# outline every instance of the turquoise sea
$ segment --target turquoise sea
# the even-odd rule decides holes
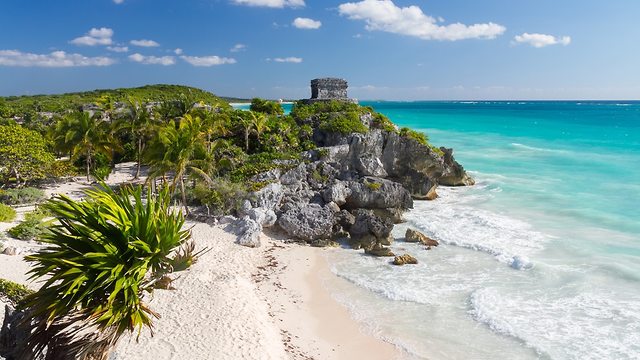
[[[416,202],[415,208],[406,215],[407,223],[396,226],[394,233],[399,240],[408,226],[419,229],[442,243],[437,249],[426,251],[415,245],[397,241],[392,247],[396,253],[411,253],[421,262],[415,266],[393,267],[387,260],[357,255],[348,250],[333,252],[328,259],[339,279],[328,284],[335,294],[371,331],[403,348],[415,358],[442,359],[640,359],[640,102],[615,102],[363,102],[389,117],[397,124],[426,132],[433,144],[454,148],[454,156],[478,181],[474,187],[439,188],[440,199],[430,202]]]

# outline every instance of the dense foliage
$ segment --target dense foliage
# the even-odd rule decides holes
[[[414,140],[423,145],[428,145],[428,139],[426,135],[426,134],[411,129],[406,127],[404,127],[400,129],[400,135],[404,137],[410,138]]]
[[[11,205],[16,205],[31,204],[40,202],[44,200],[46,196],[43,190],[31,187],[23,187],[25,188],[5,189],[6,190],[0,189],[0,203]]]
[[[151,85],[135,88],[127,88],[108,90],[97,90],[84,92],[53,95],[15,96],[0,98],[0,118],[21,117],[28,121],[43,117],[43,113],[64,113],[68,111],[77,111],[83,106],[89,104],[97,104],[106,101],[125,103],[129,98],[141,99],[146,102],[155,102],[174,101],[184,94],[216,107],[229,108],[228,104],[209,92],[195,88],[176,85]]]
[[[48,149],[48,145],[43,136],[36,132],[22,127],[18,125],[0,125],[0,176],[4,184],[12,182],[21,183],[37,179],[41,179],[45,177],[47,173],[47,168],[51,166],[54,161],[54,157]]]
[[[184,220],[182,214],[171,211],[171,196],[166,188],[143,201],[143,188],[123,187],[118,194],[107,187],[87,191],[84,201],[76,201],[61,195],[49,201],[44,207],[60,221],[39,239],[49,245],[24,259],[34,266],[30,272],[32,279],[44,279],[44,284],[37,292],[24,298],[20,305],[32,322],[31,336],[27,340],[26,348],[36,357],[47,349],[49,358],[84,358],[93,354],[104,354],[110,351],[125,332],[152,326],[153,317],[158,317],[143,301],[144,292],[151,292],[166,275],[173,271],[173,252],[189,240],[191,232],[183,230]]]
[[[26,214],[24,219],[17,225],[7,231],[10,236],[17,239],[26,241],[39,239],[47,230],[49,225],[51,225],[52,221],[45,222],[44,219],[48,217],[48,213],[42,209],[37,209],[34,211]]]
[[[369,130],[363,123],[360,118],[360,114],[358,112],[350,111],[350,112],[331,114],[322,117],[319,127],[322,130],[329,132],[340,133],[345,135],[352,133],[365,133]]]
[[[22,300],[26,296],[35,293],[23,285],[12,282],[4,279],[0,279],[0,299],[5,299],[14,304],[15,304]],[[4,311],[4,309],[1,310]]]
[[[279,102],[264,100],[259,98],[255,98],[251,100],[250,111],[264,113],[270,115],[284,115],[284,110]]]
[[[0,222],[10,222],[14,220],[16,216],[16,212],[14,209],[9,206],[2,204],[0,204]]]

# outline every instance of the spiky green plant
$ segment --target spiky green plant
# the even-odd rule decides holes
[[[31,334],[24,347],[28,353],[20,358],[35,359],[46,351],[47,359],[68,359],[106,359],[110,351],[125,332],[141,331],[145,326],[152,330],[153,317],[159,317],[144,302],[144,293],[153,291],[154,285],[173,269],[175,250],[189,240],[191,231],[183,230],[184,220],[182,213],[170,210],[170,191],[164,187],[158,195],[143,199],[143,188],[126,186],[117,193],[102,184],[102,188],[86,191],[86,197],[80,202],[61,195],[50,200],[43,206],[59,220],[40,240],[49,246],[25,258],[34,266],[30,272],[31,279],[44,279],[44,284],[35,294],[27,296],[19,305],[27,313],[25,325]]]

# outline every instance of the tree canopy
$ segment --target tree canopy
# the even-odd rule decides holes
[[[47,169],[54,163],[55,159],[52,153],[48,150],[47,143],[42,135],[35,131],[29,130],[18,125],[0,125],[0,175],[2,175],[3,181],[6,185],[13,178],[17,183],[45,178]]]

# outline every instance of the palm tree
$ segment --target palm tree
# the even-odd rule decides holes
[[[258,112],[254,112],[250,112],[251,116],[252,128],[253,132],[256,136],[259,143],[261,137],[264,132],[269,130],[268,123],[268,119],[266,114]]]
[[[44,283],[37,292],[24,298],[19,304],[26,316],[21,324],[28,336],[21,347],[23,354],[15,354],[19,359],[43,359],[46,351],[46,359],[106,360],[122,335],[145,327],[152,328],[153,318],[159,316],[144,303],[144,296],[167,281],[166,275],[174,270],[181,269],[195,261],[197,256],[187,243],[190,237],[190,232],[182,229],[185,220],[181,214],[171,211],[171,199],[169,191],[165,188],[156,197],[149,194],[144,201],[142,188],[124,187],[117,193],[102,184],[102,189],[88,190],[83,201],[75,201],[63,195],[56,196],[44,206],[59,220],[40,240],[49,245],[24,258],[33,265],[30,275],[32,279],[41,279]],[[185,252],[169,257],[182,245]]]
[[[189,173],[194,173],[210,181],[208,175],[198,167],[199,161],[196,157],[197,152],[204,153],[204,128],[200,118],[189,115],[185,115],[177,124],[172,120],[165,126],[160,129],[157,137],[148,150],[146,156],[151,168],[149,180],[161,175],[163,176],[169,171],[173,172],[174,177],[171,186],[174,192],[179,184],[183,204],[186,214],[189,215],[189,211],[187,206],[186,191],[184,181],[184,177]]]
[[[143,148],[148,140],[153,133],[157,123],[148,111],[146,107],[133,98],[129,98],[127,102],[127,109],[117,127],[120,129],[126,129],[131,133],[132,137],[136,143],[136,147],[137,167],[134,179],[139,179],[142,161]]]
[[[90,176],[96,154],[101,153],[110,158],[112,155],[111,151],[118,146],[110,135],[110,128],[108,123],[97,118],[97,116],[91,116],[86,112],[76,112],[68,116],[56,125],[57,136],[55,138],[56,143],[61,143],[65,148],[70,150],[71,156],[73,158],[85,157],[85,165],[87,181],[90,181]]]
[[[244,112],[239,111],[233,116],[237,119],[237,124],[242,128],[244,139],[244,148],[245,152],[249,153],[249,137],[251,133],[253,126],[251,119],[246,116]]]

